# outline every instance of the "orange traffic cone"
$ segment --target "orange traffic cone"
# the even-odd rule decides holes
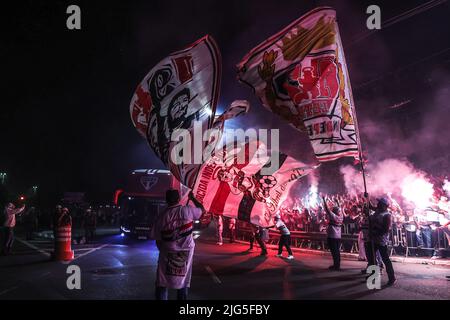
[[[68,223],[64,225],[59,225],[57,228],[54,255],[54,259],[58,261],[69,261],[74,259],[74,251],[71,250],[71,218]]]

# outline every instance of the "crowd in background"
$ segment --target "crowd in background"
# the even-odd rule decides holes
[[[419,208],[406,204],[401,204],[390,194],[386,194],[389,201],[389,211],[392,217],[391,240],[393,245],[425,248],[449,247],[450,236],[444,237],[448,234],[450,215],[450,203],[447,197],[437,192],[425,208]],[[325,211],[322,203],[318,194],[310,194],[302,199],[295,199],[293,207],[281,206],[280,214],[287,227],[293,231],[318,232],[325,232],[328,224]],[[363,194],[352,195],[348,194],[327,195],[334,203],[339,203],[343,216],[342,233],[355,236],[361,233],[362,226],[364,222],[367,201]],[[437,233],[445,227],[447,232]],[[429,250],[426,254],[433,255],[433,251]]]
[[[96,227],[100,226],[109,227],[118,227],[120,224],[120,212],[118,207],[114,206],[104,206],[92,207],[88,205],[67,204],[63,207],[68,208],[68,212],[72,219],[72,224],[73,228],[83,228],[87,224],[95,224]],[[31,238],[32,233],[38,231],[52,229],[54,223],[53,218],[57,209],[49,209],[43,210],[33,207],[28,207],[21,215],[17,217],[18,226],[24,227],[28,238]]]
[[[282,218],[291,230],[318,232],[325,230],[327,223],[323,206],[320,200],[310,201],[302,199],[297,199],[292,207],[281,206],[280,211]],[[420,222],[420,214],[427,211],[435,211],[444,215],[448,215],[450,208],[450,203],[447,197],[443,196],[439,198],[435,197],[430,201],[430,205],[421,210],[413,207],[402,207],[391,194],[387,194],[390,201],[389,211],[392,215],[393,220],[393,224],[402,224],[408,222]],[[339,201],[344,217],[344,224],[346,227],[345,233],[353,234],[358,232],[358,227],[363,217],[363,210],[366,200],[362,194],[357,195],[343,194],[341,195],[328,195],[326,196],[334,201]]]

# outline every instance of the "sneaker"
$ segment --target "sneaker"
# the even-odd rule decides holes
[[[216,244],[220,246],[224,245],[223,244],[222,242],[217,242]]]
[[[290,255],[286,258],[289,260],[293,260],[294,258],[294,256],[292,255]]]
[[[282,254],[277,254],[276,257],[282,257]]]

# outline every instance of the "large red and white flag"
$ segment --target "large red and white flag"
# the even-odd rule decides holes
[[[222,214],[228,217],[232,217],[258,225],[263,227],[273,225],[273,217],[289,194],[293,182],[311,172],[316,167],[310,167],[284,154],[279,154],[279,166],[270,174],[264,174],[263,168],[269,168],[271,164],[265,145],[256,141],[251,141],[246,143],[242,143],[217,149],[213,155],[202,167],[193,190],[194,195],[204,206],[207,211],[216,214]]]
[[[349,77],[337,23],[335,10],[328,7],[320,7],[309,12],[250,51],[238,65],[239,72],[238,79],[252,87],[264,106],[287,121],[296,128],[307,133],[318,161],[329,161],[346,156],[358,157],[358,140],[356,119]]]
[[[192,137],[194,136],[194,121],[200,133],[200,139],[205,131],[221,124],[214,121],[219,92],[221,73],[221,60],[220,53],[216,44],[212,37],[205,36],[186,48],[171,54],[158,63],[144,78],[138,86],[131,100],[130,111],[132,122],[140,134],[145,137],[155,153],[170,170],[178,180],[186,186],[192,188],[201,165],[201,161],[194,162],[193,158],[196,150],[192,149],[192,163],[174,163],[170,153],[177,143],[171,140],[172,133],[178,129],[188,130]],[[210,143],[217,143],[217,141],[205,141],[200,143],[203,150]]]

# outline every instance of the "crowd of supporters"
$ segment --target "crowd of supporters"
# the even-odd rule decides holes
[[[392,247],[400,248],[399,253],[404,254],[407,248],[415,248],[413,254],[417,255],[432,256],[440,255],[440,249],[449,249],[450,235],[450,203],[447,197],[439,194],[435,195],[427,207],[419,209],[410,204],[397,201],[391,194],[387,194],[392,223],[391,228],[390,243]],[[328,225],[327,216],[321,200],[322,194],[310,194],[302,199],[295,199],[292,206],[281,206],[279,213],[281,218],[291,231],[308,233],[325,233]],[[362,230],[367,222],[368,201],[363,194],[337,194],[325,196],[333,203],[338,203],[343,214],[342,235],[348,235],[347,239],[354,239],[343,241],[342,249],[346,251],[361,251],[362,243]],[[314,249],[323,249],[323,243],[316,241],[309,241],[308,246]],[[372,203],[376,203],[376,199],[371,199]],[[363,252],[360,258],[364,258]]]
[[[284,206],[280,208],[280,213],[283,220],[291,230],[314,232],[320,232],[325,230],[327,225],[326,217],[324,209],[318,195],[313,195],[318,198],[311,201],[312,196],[307,199],[296,199],[295,204],[291,207]],[[393,225],[399,225],[405,223],[415,223],[420,224],[422,214],[427,214],[428,211],[433,211],[444,216],[448,215],[450,204],[446,196],[441,196],[440,198],[434,197],[427,208],[420,209],[412,207],[402,207],[391,194],[387,194],[390,201],[389,210],[392,216]],[[344,233],[353,234],[358,233],[360,229],[360,225],[363,219],[364,208],[367,201],[362,194],[354,195],[343,194],[339,195],[326,195],[335,202],[339,201],[344,217]]]
[[[118,227],[120,224],[120,215],[119,208],[115,206],[103,206],[93,207],[86,205],[82,206],[78,205],[65,205],[72,220],[72,228],[81,229],[88,225],[92,225],[106,227]],[[55,209],[41,210],[39,208],[29,207],[24,210],[23,214],[18,217],[17,220],[19,226],[23,226],[27,232],[27,238],[30,238],[33,232],[51,229],[53,228],[53,218],[55,214]]]

